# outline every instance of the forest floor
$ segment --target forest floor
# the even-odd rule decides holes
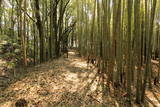
[[[5,87],[0,93],[0,107],[14,107],[15,103],[18,99],[25,99],[29,105],[28,107],[129,107],[127,104],[126,98],[115,94],[117,92],[112,92],[104,94],[105,93],[101,79],[97,72],[97,68],[91,65],[87,69],[87,64],[85,59],[79,57],[77,52],[73,50],[69,52],[69,58],[62,57],[58,59],[41,64],[34,67],[27,68],[23,69],[20,69],[14,73],[14,79],[10,79],[7,81],[11,81],[8,86]],[[146,99],[146,107],[160,107],[160,97],[158,97],[160,92],[160,86],[155,86],[151,91],[147,91]],[[137,105],[132,102],[134,107],[140,107]],[[121,89],[117,89],[117,91],[121,92]]]

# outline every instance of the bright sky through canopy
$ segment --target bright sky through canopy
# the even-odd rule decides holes
[[[12,8],[12,7],[9,1],[7,0],[2,0],[3,3],[6,8]]]

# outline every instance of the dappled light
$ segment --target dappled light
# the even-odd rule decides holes
[[[25,77],[11,85],[6,89],[4,91],[2,96],[0,100],[0,105],[4,106],[9,107],[9,101],[11,105],[12,104],[17,100],[21,98],[24,98],[32,104],[37,103],[37,104],[42,101],[47,101],[47,107],[49,107],[49,102],[54,104],[50,104],[53,105],[57,103],[55,102],[60,102],[62,99],[62,97],[66,97],[66,100],[70,100],[70,104],[72,105],[73,104],[75,99],[73,97],[72,93],[76,93],[78,89],[79,90],[75,98],[81,98],[80,104],[81,102],[83,106],[90,102],[83,103],[84,99],[82,98],[85,98],[85,100],[89,100],[89,98],[92,102],[96,102],[96,101],[88,96],[87,98],[87,93],[92,95],[92,94],[96,94],[95,92],[97,88],[97,84],[99,84],[94,80],[94,78],[96,74],[96,69],[89,69],[85,66],[86,67],[82,66],[85,65],[86,61],[81,59],[81,58],[75,56],[75,52],[73,57],[71,53],[71,59],[67,59],[69,60],[67,61],[63,59],[59,59],[58,61],[53,61],[49,63],[51,64],[43,64],[39,66],[36,69],[36,71],[31,72],[29,71],[35,70],[35,68],[36,67],[30,68],[28,69],[28,73]],[[100,100],[101,100],[101,93],[98,98],[95,95],[95,99]],[[49,69],[48,66],[52,67],[55,69]],[[82,94],[87,91],[88,92],[84,95]],[[8,94],[10,97],[6,98]],[[93,81],[95,82],[91,84],[90,83]],[[73,99],[72,100],[68,98],[70,97]],[[88,71],[92,70],[92,72]]]
[[[0,0],[0,107],[160,107],[160,4],[159,0]]]

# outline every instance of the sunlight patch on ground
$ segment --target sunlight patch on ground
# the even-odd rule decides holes
[[[13,107],[12,104],[13,106],[13,102],[12,101],[8,101],[2,104],[1,105],[0,107]]]
[[[74,61],[76,62],[74,62],[70,64],[76,67],[85,68],[87,67],[87,63],[78,61]]]
[[[75,52],[72,51],[67,53],[71,54],[69,55],[75,55]]]
[[[79,82],[78,77],[79,76],[75,73],[65,73],[65,79],[66,81],[70,81]]]
[[[156,97],[154,96],[153,92],[149,91],[146,92],[147,97],[158,107],[160,107],[160,102],[159,101],[160,100],[160,96],[158,95],[159,93],[155,93]],[[156,97],[158,97],[156,98]],[[157,99],[158,98],[158,99]]]
[[[91,87],[90,90],[92,92],[94,92],[97,88],[98,83],[96,82],[94,82]]]

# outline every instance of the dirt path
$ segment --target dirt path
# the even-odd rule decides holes
[[[45,63],[32,68],[27,69],[27,74],[19,80],[12,84],[0,94],[0,107],[12,107],[17,100],[21,98],[23,98],[27,100],[29,104],[33,107],[74,107],[100,105],[101,100],[94,91],[97,89],[96,84],[97,83],[91,80],[98,80],[94,77],[96,77],[96,69],[92,68],[88,70],[87,67],[86,61],[77,56],[76,52],[72,51],[73,52],[69,52],[69,58],[60,58],[60,59]],[[93,97],[95,96],[96,98]]]
[[[103,87],[98,76],[97,75],[97,69],[92,66],[88,69],[87,70],[87,65],[85,60],[77,56],[79,55],[74,51],[70,51],[72,52],[69,52],[69,58],[63,58],[63,57],[57,60],[52,61],[26,69],[26,70],[21,69],[21,71],[24,75],[7,87],[5,90],[0,93],[0,107],[14,107],[15,102],[19,99],[25,99],[30,106],[28,107],[103,107],[118,107],[121,105],[125,106],[124,101],[125,103],[125,97],[124,99],[120,97],[117,94],[117,97],[110,95],[105,96],[105,95],[101,93],[104,92]],[[117,90],[120,91],[120,89]],[[120,101],[123,100],[123,102]]]

